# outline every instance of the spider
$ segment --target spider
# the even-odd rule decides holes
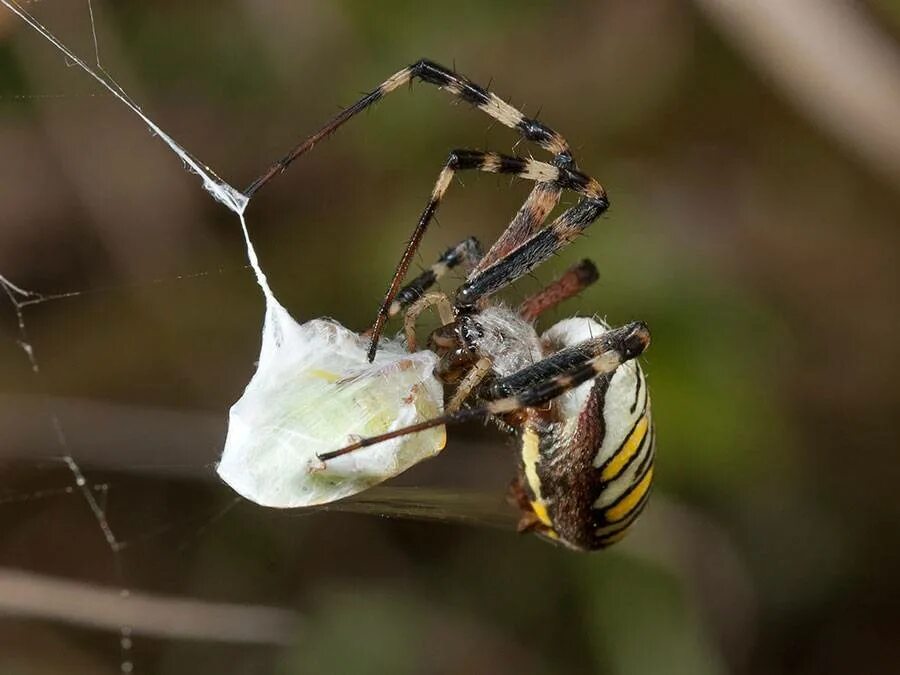
[[[638,321],[615,329],[593,319],[576,317],[561,321],[539,336],[533,324],[540,315],[597,280],[596,266],[586,259],[513,310],[490,299],[573,241],[609,207],[603,186],[579,170],[567,141],[550,127],[523,114],[500,97],[451,70],[424,59],[395,73],[281,158],[244,191],[249,198],[296,159],[357,114],[414,79],[431,84],[476,107],[552,154],[551,162],[468,149],[451,151],[397,266],[371,329],[368,359],[373,360],[387,320],[402,314],[409,351],[417,350],[416,320],[425,309],[435,308],[442,324],[428,337],[428,348],[441,359],[434,373],[446,388],[449,401],[443,415],[379,435],[360,439],[340,449],[318,455],[323,462],[370,445],[445,424],[490,419],[518,439],[518,472],[510,495],[521,511],[519,528],[583,551],[603,548],[620,539],[645,506],[651,487],[655,443],[646,380],[636,360],[651,341],[647,325]],[[485,254],[476,239],[468,238],[444,252],[435,264],[403,286],[412,259],[455,174],[464,170],[508,174],[536,183],[512,221]],[[458,266],[468,273],[453,299],[432,289],[439,279]],[[548,225],[544,223],[566,189],[577,193],[581,199]]]

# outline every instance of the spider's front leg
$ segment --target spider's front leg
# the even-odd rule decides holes
[[[313,134],[305,139],[272,165],[245,189],[244,194],[249,198],[297,159],[321,141],[336,132],[342,125],[392,92],[417,79],[437,87],[466,102],[508,127],[517,131],[522,139],[536,144],[553,155],[552,165],[561,169],[575,169],[576,165],[568,143],[562,135],[536,119],[530,118],[495,94],[465,77],[429,60],[423,59],[397,72],[352,105],[344,109]],[[563,187],[542,178],[535,178],[538,182],[521,209],[481,262],[481,268],[490,265],[538,228],[558,201]],[[370,334],[372,338],[368,360],[373,360],[383,327],[396,294],[438,200],[433,199],[420,221],[400,262]],[[445,191],[454,170],[448,164],[435,187],[434,195],[439,197]],[[478,167],[487,171],[519,173],[505,170],[500,156],[492,155],[502,163],[493,169]],[[512,158],[514,163],[523,164],[528,160]]]
[[[249,198],[276,176],[285,171],[292,162],[313,148],[316,144],[335,133],[341,126],[391,93],[416,79],[435,86],[472,105],[504,125],[517,131],[523,139],[533,142],[554,155],[554,162],[561,166],[575,166],[567,142],[561,135],[537,120],[526,117],[523,113],[498,96],[459,74],[427,59],[421,59],[415,63],[395,73],[352,105],[341,111],[316,132],[299,143],[285,155],[274,163],[244,190],[245,196]]]

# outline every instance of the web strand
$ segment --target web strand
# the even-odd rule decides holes
[[[118,552],[118,542],[108,522],[105,511],[101,507],[92,489],[88,484],[82,471],[73,457],[62,425],[58,416],[47,403],[47,415],[55,436],[56,442],[61,454],[61,460],[66,465],[73,477],[76,487],[81,493],[95,518],[107,544],[114,554]],[[13,306],[17,321],[18,343],[25,354],[34,377],[39,377],[41,373],[40,365],[28,335],[22,303],[42,297],[39,294],[25,290],[14,284],[4,277],[0,275],[0,284]]]
[[[67,65],[76,66],[86,73],[137,116],[180,159],[187,170],[200,176],[204,190],[238,216],[248,259],[266,303],[264,334],[278,342],[283,338],[279,317],[287,315],[274,296],[258,259],[244,214],[250,198],[219,177],[213,170],[195,158],[150,118],[107,71],[103,64],[92,0],[86,0],[95,62],[94,68],[75,53],[15,0],[0,0],[1,4],[22,20],[65,56]],[[106,512],[107,485],[90,487],[81,468],[74,458],[60,418],[52,409],[49,397],[44,396],[47,415],[63,460],[75,483],[59,491],[45,491],[32,494],[36,498],[58,494],[81,493],[113,557],[117,577],[121,586],[120,596],[130,598],[130,591],[124,587],[120,555],[123,549],[134,542],[120,540],[110,525]],[[29,291],[0,275],[0,286],[9,299],[15,311],[18,330],[18,343],[25,353],[34,377],[41,377],[40,365],[29,338],[24,315],[25,308],[53,300],[77,297],[86,292],[80,291],[46,294]],[[119,625],[120,672],[133,673],[131,626]],[[225,516],[240,501],[235,499],[214,515],[194,536],[198,536]],[[14,496],[0,499],[1,504],[20,497]],[[207,273],[186,276],[200,276]]]
[[[88,483],[80,467],[72,455],[61,421],[49,404],[49,399],[44,395],[44,402],[46,413],[54,433],[57,445],[62,455],[61,459],[73,477],[75,485],[64,489],[64,493],[71,493],[77,490],[87,504],[106,543],[112,553],[118,579],[122,582],[122,575],[119,554],[121,546],[109,523],[104,506],[100,504],[93,488]],[[25,304],[43,299],[41,295],[24,289],[10,281],[5,276],[0,276],[0,284],[12,305],[16,316],[19,344],[25,354],[35,378],[40,378],[41,370],[37,356],[29,338],[23,311]],[[130,627],[122,625],[120,629],[120,671],[128,673],[133,670],[132,661],[126,656],[131,650]],[[120,592],[126,595],[129,591],[123,587]],[[10,503],[6,500],[0,500],[0,503]],[[105,502],[106,488],[103,492]]]
[[[0,2],[60,51],[69,61],[83,70],[139,117],[182,161],[187,168],[201,177],[205,189],[218,201],[238,215],[243,213],[249,200],[245,195],[220,178],[207,166],[198,161],[141,110],[112,78],[101,74],[102,69],[94,69],[79,57],[31,14],[13,0],[0,0]],[[95,38],[95,48],[99,63],[99,48]],[[93,27],[93,13],[91,9],[91,18]]]
[[[207,166],[197,160],[142,111],[118,83],[107,72],[102,64],[92,0],[87,0],[96,67],[92,68],[63,43],[45,26],[13,0],[0,0],[4,6],[21,19],[64,55],[68,63],[76,65],[90,76],[143,121],[181,160],[186,168],[200,176],[205,190],[215,199],[239,216],[247,247],[247,253],[268,306],[275,302],[253,248],[243,215],[249,199],[219,177]],[[122,580],[120,553],[122,547],[108,521],[105,506],[106,489],[103,493],[103,505],[98,499],[73,456],[65,432],[58,416],[49,406],[49,399],[45,398],[47,413],[64,463],[72,475],[75,484],[74,489],[79,491],[87,504],[113,556],[117,577]],[[26,306],[64,297],[73,297],[77,292],[46,296],[26,290],[0,275],[0,285],[12,304],[16,315],[19,343],[27,358],[34,376],[40,377],[40,367],[37,357],[29,339],[23,311]],[[132,631],[129,625],[121,625],[119,630],[120,672],[133,673],[134,665],[130,656],[132,647]],[[130,591],[123,587],[120,592],[123,597],[130,597]]]

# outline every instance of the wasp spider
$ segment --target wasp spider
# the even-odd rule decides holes
[[[636,359],[650,343],[647,325],[638,321],[615,329],[590,318],[569,318],[538,335],[533,323],[543,312],[583,289],[598,278],[593,263],[584,260],[514,310],[489,300],[493,294],[518,280],[574,240],[609,207],[607,196],[599,182],[578,169],[569,144],[558,132],[524,114],[492,92],[432,61],[422,60],[394,74],[276,162],[244,191],[249,197],[301,155],[381,98],[416,79],[438,87],[484,112],[551,154],[549,162],[470,149],[456,149],[449,154],[398,264],[370,331],[369,359],[373,359],[387,320],[402,313],[410,351],[416,349],[415,323],[422,310],[436,308],[442,323],[428,338],[428,348],[441,358],[435,374],[448,389],[448,407],[443,415],[377,436],[361,439],[341,449],[318,455],[324,461],[389,439],[446,424],[491,419],[517,438],[519,450],[518,472],[510,494],[521,510],[520,530],[534,532],[573,548],[592,551],[620,540],[646,504],[652,479],[655,445],[647,383]],[[509,174],[535,183],[528,198],[496,242],[484,254],[476,239],[468,239],[447,250],[436,263],[403,286],[414,255],[456,173],[463,171]],[[440,278],[457,266],[468,273],[452,299],[431,289]],[[566,190],[576,193],[580,200],[545,226],[545,221]]]

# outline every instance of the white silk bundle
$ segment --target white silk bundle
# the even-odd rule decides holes
[[[357,450],[324,463],[316,455],[339,448],[362,436],[373,436],[440,415],[443,408],[442,386],[432,374],[437,358],[431,351],[408,353],[398,340],[383,340],[373,363],[366,359],[368,340],[329,319],[318,319],[299,324],[273,299],[269,299],[258,367],[240,399],[231,408],[226,442],[218,469],[219,476],[238,493],[259,505],[283,508],[308,506],[331,502],[363,491],[440,452],[445,443],[445,427],[438,427]]]

